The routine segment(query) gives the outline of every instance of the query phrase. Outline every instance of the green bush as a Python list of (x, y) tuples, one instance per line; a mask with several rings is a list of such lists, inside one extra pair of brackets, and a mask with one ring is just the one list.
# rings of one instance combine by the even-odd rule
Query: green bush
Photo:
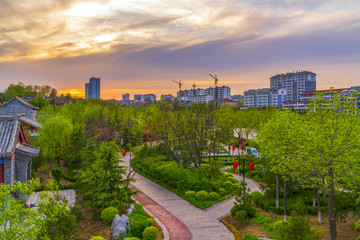
[(233, 183), (237, 183), (237, 181), (233, 175), (226, 177), (226, 180), (224, 181), (229, 181)]
[(226, 191), (227, 193), (228, 191), (228, 193), (233, 191), (233, 183), (230, 181), (225, 181), (224, 183), (224, 187)]
[(258, 240), (258, 237), (256, 235), (250, 234), (244, 234), (244, 236), (240, 239), (243, 240)]
[(46, 170), (49, 169), (49, 165), (45, 165), (37, 169), (38, 172), (41, 172)]
[(105, 208), (101, 213), (101, 217), (100, 215), (101, 220), (103, 220), (107, 225), (111, 225), (114, 219), (116, 214), (119, 214), (119, 210), (113, 207), (107, 207), (109, 208)]
[(245, 211), (246, 213), (246, 217), (250, 218), (255, 216), (256, 212), (256, 209), (252, 207), (253, 203), (253, 202), (249, 194), (249, 189), (246, 189), (246, 183), (242, 183), (236, 190), (236, 194), (234, 206), (231, 210), (232, 217), (233, 216), (235, 216), (237, 211)]
[(129, 237), (131, 238), (127, 238), (127, 240), (141, 240), (139, 238), (135, 237)]
[(63, 169), (59, 168), (53, 168), (51, 171), (51, 175), (53, 176), (57, 183), (58, 185), (60, 182), (60, 181), (62, 178), (64, 172)]
[[(293, 217), (295, 218), (291, 218), (286, 222), (282, 220), (274, 223), (273, 226), (273, 231), (276, 237), (283, 238), (281, 239), (288, 240), (298, 240), (309, 239), (313, 238), (313, 233), (311, 230), (310, 226), (309, 219), (302, 217)], [(319, 233), (314, 230), (314, 235)]]
[(154, 220), (151, 218), (147, 218), (148, 226), (153, 226), (154, 224)]
[(206, 201), (208, 197), (208, 193), (204, 190), (202, 190), (196, 193), (196, 198), (200, 201)]
[(149, 227), (150, 222), (147, 220), (146, 216), (137, 214), (131, 215), (132, 214), (128, 214), (132, 216), (130, 218), (132, 219), (130, 223), (130, 234), (133, 236), (140, 238), (142, 238), (142, 234), (147, 227)]
[(226, 190), (223, 188), (219, 188), (219, 190), (218, 191), (221, 196), (224, 196), (226, 194)]
[(70, 212), (72, 214), (75, 216), (76, 216), (76, 221), (79, 222), (82, 216), (81, 207), (80, 205), (76, 204), (75, 203), (73, 207), (71, 207)]
[(219, 199), (219, 195), (215, 192), (211, 192), (209, 195), (209, 197), (211, 200), (215, 200)]
[(261, 192), (257, 191), (254, 191), (250, 193), (250, 196), (255, 204), (258, 205), (258, 204), (263, 198), (263, 194)]
[(36, 177), (36, 175), (34, 171), (31, 171), (31, 179), (35, 179)]
[(191, 197), (195, 197), (195, 191), (187, 191), (185, 194), (186, 197), (190, 198)]
[(106, 240), (102, 237), (100, 236), (96, 236), (90, 239), (91, 240)]
[(143, 205), (140, 203), (135, 203), (134, 206), (135, 209), (143, 209)]
[(158, 229), (156, 227), (150, 226), (152, 227), (147, 227), (144, 231), (142, 235), (143, 236), (143, 240), (156, 240), (158, 233)]

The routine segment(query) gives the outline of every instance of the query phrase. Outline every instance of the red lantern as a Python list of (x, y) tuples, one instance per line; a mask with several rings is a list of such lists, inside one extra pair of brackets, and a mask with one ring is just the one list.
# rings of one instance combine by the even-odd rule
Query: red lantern
[(234, 151), (235, 150), (235, 146), (232, 146), (232, 150)]
[(198, 140), (198, 143), (200, 143), (200, 140)]
[(235, 161), (233, 163), (233, 168), (236, 169), (237, 169), (238, 165), (238, 163), (239, 162)]
[(147, 128), (144, 129), (147, 130)]
[(126, 156), (126, 150), (123, 150), (123, 156)]
[(97, 142), (99, 142), (99, 137), (97, 137)]
[(255, 163), (251, 162), (249, 164), (249, 170), (254, 170), (254, 164)]
[(156, 136), (154, 136), (153, 138), (155, 141), (156, 137)]
[(107, 141), (106, 137), (104, 141)]
[(148, 138), (150, 137), (146, 136), (146, 140), (150, 139)]
[(204, 142), (206, 143), (207, 141), (205, 138)]
[(186, 137), (188, 137), (188, 134), (186, 134)]
[(245, 146), (243, 145), (241, 145), (241, 149), (244, 150), (245, 148)]

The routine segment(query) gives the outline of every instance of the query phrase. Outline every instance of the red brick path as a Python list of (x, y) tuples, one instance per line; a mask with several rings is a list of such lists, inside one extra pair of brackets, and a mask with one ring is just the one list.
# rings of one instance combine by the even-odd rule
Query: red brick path
[[(152, 199), (145, 194), (139, 191), (137, 195), (135, 197), (136, 201), (140, 203), (146, 208), (164, 224), (169, 234), (169, 239), (172, 240), (190, 240), (191, 238), (191, 234), (185, 225), (179, 220), (164, 208), (157, 203)], [(137, 190), (132, 184), (131, 187)]]

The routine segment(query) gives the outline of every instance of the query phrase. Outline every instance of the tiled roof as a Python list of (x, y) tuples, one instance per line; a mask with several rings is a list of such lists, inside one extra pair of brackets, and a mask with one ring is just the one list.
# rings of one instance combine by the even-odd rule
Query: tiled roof
[(39, 110), (39, 108), (29, 103), (25, 100), (21, 98), (17, 97), (15, 97), (10, 100), (4, 103), (2, 107), (4, 107), (9, 104), (15, 101), (17, 101), (23, 104), (24, 105), (36, 110)]
[(36, 157), (39, 153), (40, 152), (40, 148), (23, 143), (19, 143), (16, 147), (16, 152), (26, 156), (32, 157)]
[(0, 157), (9, 157), (13, 154), (15, 149), (20, 126), (19, 116), (15, 117), (0, 117)]
[(349, 90), (349, 88), (343, 88), (339, 89), (335, 89), (323, 90), (311, 91), (307, 91), (300, 94), (300, 96), (308, 96), (308, 95), (312, 96), (316, 94), (317, 93), (322, 93), (337, 92), (341, 92), (345, 90)]
[(20, 119), (20, 121), (26, 124), (27, 124), (32, 127), (36, 129), (41, 129), (42, 125), (36, 121), (33, 120), (24, 116), (21, 116)]

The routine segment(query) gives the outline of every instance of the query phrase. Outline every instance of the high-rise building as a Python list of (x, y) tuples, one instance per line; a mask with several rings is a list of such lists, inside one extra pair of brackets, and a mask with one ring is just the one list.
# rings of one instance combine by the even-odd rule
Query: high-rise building
[(299, 71), (290, 73), (282, 74), (278, 74), (270, 78), (270, 89), (285, 89), (287, 96), (287, 101), (298, 101), (300, 98), (300, 94), (307, 91), (316, 91), (316, 74), (308, 71)]
[(122, 100), (125, 101), (130, 101), (130, 95), (128, 92), (127, 94), (123, 94), (122, 96)]
[(284, 89), (278, 89), (264, 88), (262, 89), (255, 89), (244, 92), (244, 105), (248, 107), (255, 107), (259, 108), (270, 107), (279, 107), (281, 106), (283, 101), (286, 101), (286, 90)]
[(91, 99), (95, 98), (99, 99), (100, 97), (100, 78), (97, 78), (93, 77), (89, 79), (89, 83), (86, 83), (85, 86), (85, 98), (87, 99)]
[(217, 97), (215, 96), (216, 92), (216, 89), (212, 87), (205, 89), (205, 95), (210, 95), (214, 98), (212, 99), (226, 99), (224, 98), (230, 99), (231, 97), (231, 91), (230, 87), (224, 86), (222, 87), (217, 87)]

